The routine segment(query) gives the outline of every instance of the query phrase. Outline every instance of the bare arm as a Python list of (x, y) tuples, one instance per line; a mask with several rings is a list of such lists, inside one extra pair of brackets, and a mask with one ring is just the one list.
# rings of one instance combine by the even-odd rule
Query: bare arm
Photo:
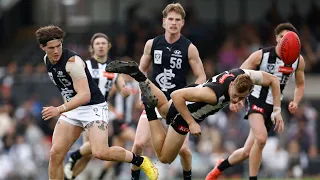
[(84, 68), (85, 67), (84, 63), (80, 57), (78, 56), (72, 56), (67, 63), (66, 68), (67, 72), (68, 72), (72, 79), (74, 88), (77, 93), (70, 101), (58, 107), (59, 111), (62, 112), (69, 111), (78, 107), (85, 104), (90, 101), (91, 97), (87, 76), (86, 76)]
[(299, 65), (296, 71), (295, 72), (295, 79), (296, 85), (294, 95), (294, 99), (293, 101), (298, 104), (299, 104), (304, 94), (305, 82), (305, 74), (304, 76), (305, 63), (304, 59), (300, 54), (300, 58)]
[(250, 69), (254, 70), (257, 69), (257, 68), (261, 62), (262, 56), (262, 50), (258, 50), (258, 51), (253, 52), (243, 63), (240, 67), (242, 69)]
[(250, 77), (255, 85), (268, 86), (270, 86), (272, 90), (272, 92), (274, 103), (274, 107), (280, 107), (281, 103), (280, 98), (281, 94), (280, 89), (280, 83), (277, 77), (271, 74), (267, 73), (263, 71), (259, 71), (243, 69)]
[(217, 101), (215, 92), (211, 89), (207, 87), (200, 88), (196, 87), (188, 87), (190, 88), (185, 88), (177, 90), (171, 93), (171, 98), (176, 108), (181, 115), (188, 124), (194, 123), (195, 121), (191, 115), (186, 105), (186, 101), (195, 102), (205, 102), (211, 104), (216, 104)]
[(152, 56), (151, 55), (151, 51), (153, 40), (154, 39), (149, 39), (146, 43), (145, 45), (143, 54), (140, 60), (139, 68), (146, 76), (147, 72), (147, 71), (151, 63)]
[(199, 55), (198, 49), (192, 44), (190, 44), (188, 51), (188, 55), (189, 63), (194, 75), (197, 77), (196, 84), (201, 84), (205, 82), (206, 80), (206, 76), (202, 62)]

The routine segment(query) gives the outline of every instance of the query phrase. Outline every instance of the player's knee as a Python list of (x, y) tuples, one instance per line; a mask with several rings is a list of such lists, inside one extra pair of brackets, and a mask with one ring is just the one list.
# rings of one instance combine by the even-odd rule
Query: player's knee
[(267, 139), (267, 135), (259, 135), (255, 137), (255, 143), (260, 147), (264, 147), (266, 143)]
[(142, 153), (145, 147), (145, 143), (141, 141), (135, 141), (133, 147), (135, 153), (140, 154)]
[(58, 162), (62, 162), (66, 153), (62, 153), (64, 152), (55, 146), (51, 146), (53, 147), (50, 149), (50, 161), (54, 161), (60, 163)]
[(92, 147), (92, 155), (96, 158), (102, 160), (109, 160), (110, 154), (108, 149), (110, 148), (98, 148)]
[(249, 157), (250, 153), (250, 149), (244, 149), (243, 153), (243, 157), (247, 159)]
[(161, 163), (166, 164), (170, 164), (175, 160), (173, 159), (168, 157), (164, 157), (162, 156), (158, 158)]
[(191, 149), (190, 151), (189, 147), (185, 146), (183, 146), (180, 150), (179, 154), (181, 158), (185, 158), (190, 157), (192, 156)]
[(81, 157), (86, 161), (90, 161), (92, 158), (93, 157), (92, 154), (88, 154)]

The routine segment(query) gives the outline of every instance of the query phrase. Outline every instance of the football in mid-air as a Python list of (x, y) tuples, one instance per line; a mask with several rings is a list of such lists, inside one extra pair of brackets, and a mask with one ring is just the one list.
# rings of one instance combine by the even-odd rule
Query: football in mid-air
[(298, 36), (295, 32), (289, 31), (283, 36), (278, 46), (277, 47), (281, 60), (286, 64), (284, 65), (291, 65), (297, 60), (300, 55), (301, 46), (300, 44), (300, 40)]

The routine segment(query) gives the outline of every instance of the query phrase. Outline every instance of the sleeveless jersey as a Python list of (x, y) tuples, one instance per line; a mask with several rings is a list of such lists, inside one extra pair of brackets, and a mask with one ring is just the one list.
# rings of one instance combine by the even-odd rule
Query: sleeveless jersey
[(151, 50), (152, 61), (153, 65), (152, 74), (152, 81), (161, 91), (165, 93), (167, 99), (170, 99), (170, 94), (174, 91), (178, 89), (184, 88), (186, 85), (186, 80), (187, 74), (190, 68), (188, 61), (188, 49), (191, 41), (186, 38), (181, 34), (180, 37), (177, 41), (171, 44), (168, 43), (165, 38), (165, 35), (161, 35), (154, 38)]
[[(228, 91), (230, 83), (239, 75), (245, 73), (245, 71), (241, 69), (234, 69), (229, 71), (225, 71), (211, 78), (204, 83), (196, 86), (198, 88), (208, 87), (210, 88), (215, 92), (217, 100), (216, 104), (210, 104), (203, 102), (191, 102), (187, 101), (186, 104), (188, 109), (192, 116), (197, 122), (201, 122), (202, 121), (207, 117), (214, 114), (229, 104), (230, 100), (230, 97)], [(180, 115), (176, 109), (176, 108), (173, 109), (177, 112), (176, 113), (172, 113), (172, 115), (176, 114)]]
[[(74, 52), (68, 49), (63, 49), (63, 51), (60, 60), (55, 64), (51, 64), (47, 56), (45, 59), (48, 74), (51, 80), (60, 91), (62, 96), (65, 98), (67, 102), (69, 101), (77, 94), (73, 86), (73, 82), (72, 79), (69, 75), (66, 70), (66, 64), (71, 57), (76, 56), (77, 56), (81, 57)], [(97, 104), (105, 102), (104, 98), (95, 82), (93, 80), (86, 66), (85, 68), (85, 72), (88, 80), (89, 90), (90, 88), (91, 97), (90, 101), (86, 104), (84, 105), (90, 105)]]
[[(279, 79), (280, 83), (280, 87), (281, 93), (282, 94), (283, 91), (289, 79), (295, 71), (297, 69), (299, 62), (299, 58), (290, 66), (284, 66), (284, 63), (276, 53), (275, 49), (275, 45), (271, 47), (263, 48), (262, 51), (262, 57), (261, 62), (258, 68), (258, 70), (264, 71), (271, 74), (275, 75)], [(251, 94), (253, 96), (257, 98), (262, 102), (272, 105), (273, 105), (273, 100), (272, 91), (271, 87), (263, 87), (259, 85), (255, 85)], [(282, 95), (281, 95), (281, 99), (282, 99)]]
[(104, 96), (106, 101), (108, 100), (109, 93), (113, 85), (118, 77), (118, 75), (117, 73), (113, 73), (107, 72), (105, 70), (106, 64), (110, 62), (111, 60), (112, 59), (108, 59), (105, 63), (100, 63), (95, 60), (95, 59), (92, 58), (86, 61), (87, 67), (92, 77), (92, 78), (98, 86), (101, 92)]

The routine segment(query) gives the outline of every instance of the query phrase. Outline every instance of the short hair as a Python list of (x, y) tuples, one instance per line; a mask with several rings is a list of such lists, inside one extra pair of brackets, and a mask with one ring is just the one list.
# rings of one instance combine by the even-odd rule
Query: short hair
[(275, 35), (278, 35), (284, 30), (292, 31), (296, 33), (297, 35), (298, 33), (298, 32), (296, 28), (290, 23), (280, 23), (282, 24), (278, 24), (274, 30)]
[(55, 39), (59, 39), (63, 40), (64, 37), (66, 33), (60, 28), (57, 26), (52, 25), (48, 25), (40, 28), (35, 32), (36, 39), (39, 44), (46, 46), (48, 41), (55, 40)]
[(94, 44), (95, 39), (100, 38), (104, 38), (108, 41), (109, 45), (109, 50), (112, 46), (112, 45), (109, 38), (106, 34), (102, 33), (95, 33), (92, 37), (90, 41), (89, 50), (90, 54), (93, 55), (94, 53), (93, 46), (93, 42)]
[(239, 93), (245, 93), (246, 91), (250, 91), (253, 87), (253, 82), (250, 77), (249, 75), (245, 74), (240, 74), (242, 75), (238, 75), (235, 79), (233, 83), (235, 87)]
[(169, 3), (163, 11), (162, 10), (163, 18), (166, 18), (168, 14), (168, 13), (173, 11), (181, 15), (183, 20), (184, 19), (185, 19), (186, 14), (184, 9), (180, 3), (171, 3), (170, 5)]

